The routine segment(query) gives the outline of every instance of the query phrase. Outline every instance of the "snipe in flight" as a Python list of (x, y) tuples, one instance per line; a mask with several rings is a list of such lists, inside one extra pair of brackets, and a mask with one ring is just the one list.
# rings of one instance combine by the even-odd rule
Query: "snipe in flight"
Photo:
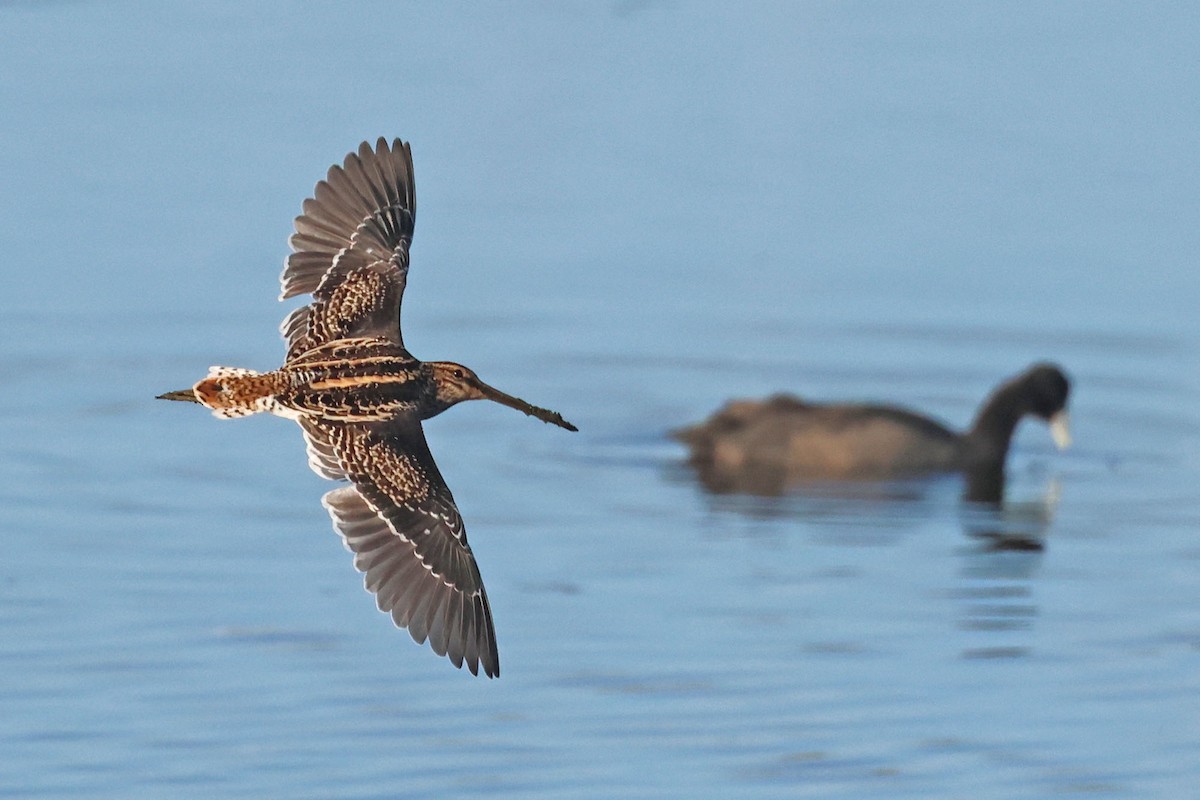
[(333, 166), (303, 206), (282, 276), (282, 299), (311, 293), (313, 302), (290, 313), (279, 328), (288, 346), (284, 366), (264, 374), (241, 368), (214, 367), (193, 388), (162, 394), (159, 398), (201, 403), (222, 419), (266, 411), (298, 422), (305, 438), (310, 467), (324, 478), (351, 482), (326, 494), (322, 500), (379, 607), (420, 644), (428, 639), (433, 650), (475, 674), (499, 675), (498, 651), (487, 596), (455, 502), (430, 453), (420, 422), (464, 400), (489, 399), (571, 431), (578, 430), (557, 413), (531, 405), (484, 383), (470, 369), (452, 362), (421, 362), (407, 352), (401, 336), (400, 307), (406, 280), (415, 214), (413, 166), (409, 144), (380, 138), (373, 149), (366, 141), (339, 166)]

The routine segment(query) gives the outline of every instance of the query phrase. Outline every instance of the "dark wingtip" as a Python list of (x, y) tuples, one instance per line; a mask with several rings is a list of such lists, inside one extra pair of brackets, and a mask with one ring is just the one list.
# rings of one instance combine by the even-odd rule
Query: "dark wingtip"
[(198, 403), (199, 401), (196, 397), (192, 388), (168, 392), (157, 396), (155, 399), (160, 399), (187, 402)]
[(499, 677), (500, 672), (498, 652), (494, 649), (494, 639), (493, 646), (489, 653), (480, 656), (477, 660), (473, 658), (467, 659), (460, 663), (456, 663), (455, 666), (461, 668), (465, 666), (473, 676), (479, 676), (481, 672), (486, 678), (493, 679)]

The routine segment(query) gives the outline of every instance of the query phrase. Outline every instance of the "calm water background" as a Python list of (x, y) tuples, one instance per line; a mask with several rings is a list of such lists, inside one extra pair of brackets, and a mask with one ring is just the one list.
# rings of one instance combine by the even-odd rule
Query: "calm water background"
[[(391, 797), (469, 792), (498, 797), (1196, 797), (1200, 780), (1200, 288), (1199, 11), (1188, 3), (716, 4), (622, 0), (592, 4), (198, 3), (0, 2), (0, 366), (0, 797)], [(572, 436), (492, 405), (470, 404), (428, 423), (428, 438), (463, 510), (494, 607), (504, 672), (498, 682), (475, 679), (414, 645), (375, 611), (317, 500), (330, 486), (308, 471), (295, 426), (268, 417), (226, 422), (151, 397), (193, 382), (210, 363), (272, 368), (279, 360), (277, 282), (293, 215), (329, 164), (378, 134), (413, 140), (420, 207), (406, 307), (406, 340), (418, 357), (462, 360), (498, 386), (561, 411), (582, 429)], [(854, 497), (813, 495), (772, 502), (705, 496), (663, 432), (707, 414), (726, 399), (786, 389), (819, 398), (891, 399), (964, 426), (995, 382), (1044, 357), (1073, 373), (1076, 448), (1060, 456), (1038, 424), (1019, 431), (1006, 512), (980, 521), (960, 509), (955, 479)], [(967, 534), (982, 527), (1044, 535), (1043, 553), (992, 553)]]

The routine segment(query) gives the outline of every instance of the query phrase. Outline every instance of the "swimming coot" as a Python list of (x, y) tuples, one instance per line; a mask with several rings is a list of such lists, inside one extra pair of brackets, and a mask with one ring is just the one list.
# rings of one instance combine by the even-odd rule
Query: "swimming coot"
[(968, 431), (958, 434), (936, 421), (904, 409), (882, 405), (809, 403), (790, 395), (777, 395), (764, 400), (734, 400), (704, 422), (672, 433), (690, 449), (690, 461), (710, 491), (776, 494), (798, 484), (817, 481), (898, 479), (943, 472), (962, 471), (971, 479), (1003, 481), (1004, 464), (1014, 428), (1025, 414), (1047, 420), (1056, 444), (1064, 449), (1070, 442), (1066, 407), (1070, 383), (1060, 367), (1042, 362), (1000, 385), (986, 400)]

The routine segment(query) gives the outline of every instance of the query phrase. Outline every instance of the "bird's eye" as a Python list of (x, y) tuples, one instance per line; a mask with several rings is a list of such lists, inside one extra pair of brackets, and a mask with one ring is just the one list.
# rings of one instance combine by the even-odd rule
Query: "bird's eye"
[(462, 379), (464, 376), (463, 369), (454, 369), (452, 373), (454, 377)]

